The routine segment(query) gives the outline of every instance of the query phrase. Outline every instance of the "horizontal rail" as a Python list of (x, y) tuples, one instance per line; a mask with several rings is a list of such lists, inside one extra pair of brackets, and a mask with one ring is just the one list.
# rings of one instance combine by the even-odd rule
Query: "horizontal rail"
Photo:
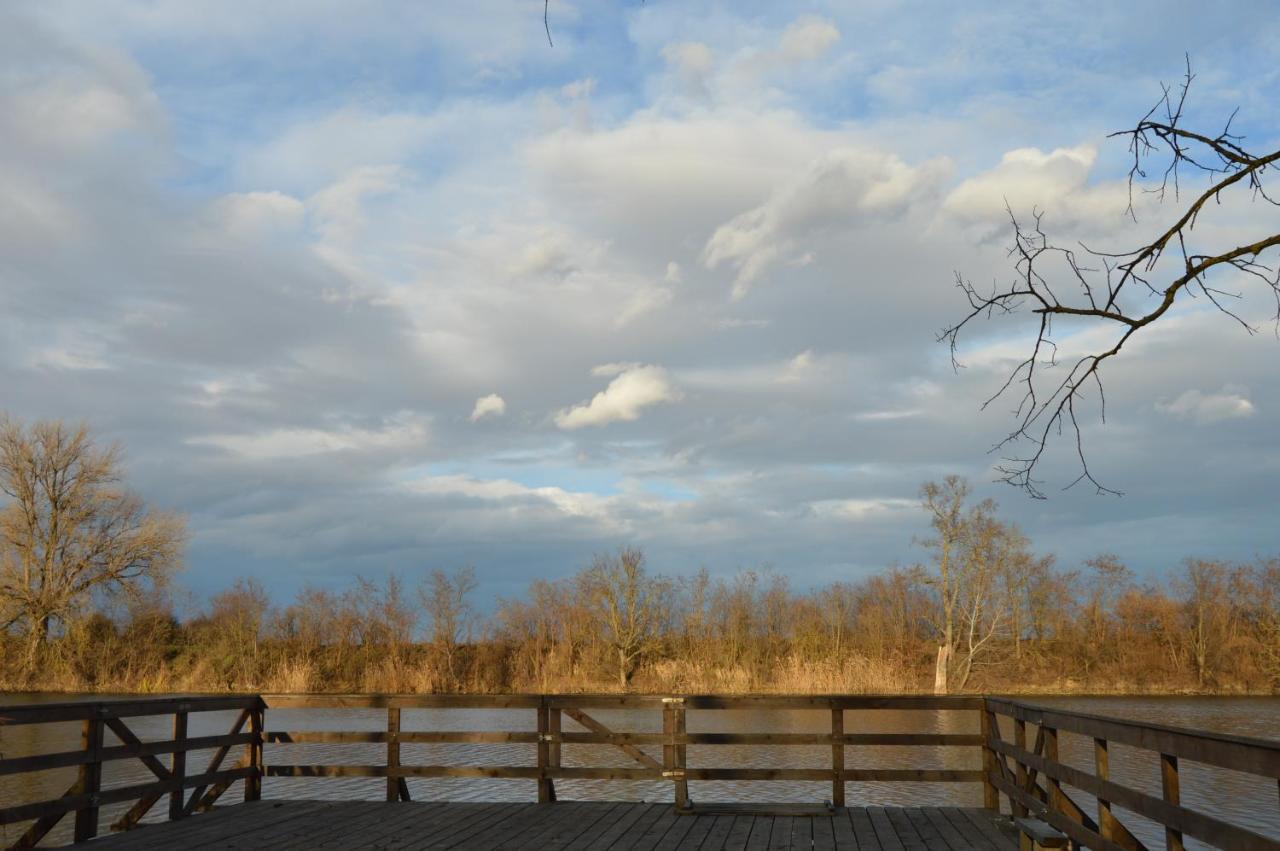
[(1274, 778), (1280, 778), (1280, 741), (1243, 737), (1097, 715), (1017, 702), (1001, 698), (987, 698), (987, 705), (991, 711), (1019, 720), (1212, 765)]
[(83, 794), (65, 796), (55, 799), (0, 809), (0, 826), (49, 816), (59, 815), (89, 807), (134, 800), (197, 786), (202, 786), (251, 777), (255, 772), (254, 768), (248, 766), (189, 776), (180, 780), (176, 779), (102, 790), (95, 795)]
[[(381, 765), (268, 765), (265, 775), (280, 777), (448, 777), (522, 779), (545, 777), (554, 779), (659, 780), (678, 774), (687, 780), (739, 780), (758, 781), (783, 780), (806, 781), (831, 781), (836, 773), (829, 768), (691, 768), (669, 773), (653, 768), (576, 767), (547, 768), (540, 771), (536, 766), (478, 766), (404, 765), (392, 767)], [(904, 769), (844, 769), (843, 774), (847, 782), (978, 782), (984, 778), (979, 770)]]
[(263, 705), (257, 695), (234, 695), (230, 696), (200, 696), (177, 698), (156, 698), (102, 701), (68, 702), (0, 706), (0, 726), (8, 726), (67, 721), (99, 720), (190, 712), (257, 709)]
[[(660, 708), (674, 698), (657, 695), (590, 695), (586, 694), (516, 695), (398, 694), (394, 695), (266, 694), (261, 697), (268, 708), (312, 708), (485, 709), (536, 709), (540, 707), (588, 709)], [(686, 709), (824, 709), (977, 710), (983, 707), (983, 698), (966, 696), (904, 695), (750, 695), (728, 696), (695, 695), (675, 698)]]
[(219, 735), (187, 738), (180, 742), (171, 740), (103, 747), (96, 756), (82, 750), (37, 755), (0, 760), (0, 776), (19, 773), (32, 772), (64, 767), (84, 765), (98, 761), (102, 762), (172, 753), (181, 753), (250, 744), (256, 740), (253, 733), (241, 733), (233, 735)]
[(451, 731), (403, 731), (396, 733), (377, 731), (267, 731), (265, 742), (276, 744), (345, 743), (383, 743), (395, 741), (403, 744), (442, 743), (516, 743), (535, 744), (541, 741), (565, 744), (646, 745), (776, 745), (785, 746), (838, 744), (877, 746), (976, 746), (983, 742), (977, 734), (926, 734), (866, 733), (835, 736), (819, 733), (685, 733), (681, 734), (572, 732), (541, 734), (534, 732)]

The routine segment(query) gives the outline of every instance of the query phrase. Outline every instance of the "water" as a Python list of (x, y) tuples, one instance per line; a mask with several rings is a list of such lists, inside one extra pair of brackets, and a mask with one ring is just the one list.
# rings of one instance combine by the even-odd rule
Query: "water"
[[(1262, 738), (1280, 738), (1280, 698), (1054, 698), (1030, 701), (1092, 713)], [(1275, 781), (1183, 761), (1181, 775), (1184, 805), (1280, 839), (1280, 812)], [(828, 733), (831, 725), (828, 710), (688, 710), (689, 732)], [(858, 782), (847, 785), (848, 805), (981, 806), (980, 784)], [(830, 767), (830, 746), (724, 746), (688, 746), (689, 767)], [(862, 710), (845, 713), (845, 732), (977, 733), (978, 721), (974, 711)], [(972, 747), (847, 746), (847, 767), (980, 769), (979, 751)], [(402, 764), (531, 765), (536, 762), (536, 744), (405, 744), (400, 747)], [(419, 710), (403, 710), (402, 730), (534, 731), (534, 710)], [(826, 782), (690, 781), (694, 801), (753, 801), (820, 802), (832, 795)], [(407, 782), (414, 800), (536, 800), (536, 780), (410, 778)], [(267, 730), (385, 731), (385, 709), (279, 709), (266, 712)], [(264, 798), (381, 799), (386, 781), (379, 778), (265, 778)], [(384, 764), (385, 744), (269, 744), (264, 747), (266, 764)], [(0, 727), (0, 754), (7, 757), (78, 749), (79, 722)], [(669, 781), (607, 781), (557, 780), (558, 799), (670, 801), (673, 789)], [(0, 777), (0, 805), (6, 806), (57, 797), (76, 779), (75, 768)], [(1158, 756), (1115, 744), (1111, 751), (1112, 779), (1159, 796)], [(592, 710), (588, 713), (617, 732), (661, 732), (661, 712), (652, 709)], [(605, 745), (563, 745), (564, 766), (636, 766), (620, 749)], [(137, 759), (104, 764), (103, 788), (152, 782), (153, 774)], [(1090, 739), (1063, 732), (1059, 749), (1066, 762), (1091, 772), (1094, 747)], [(192, 713), (189, 722), (189, 736), (228, 733), (237, 712)], [(130, 719), (126, 722), (143, 741), (171, 737), (171, 715)], [(1163, 829), (1117, 807), (1117, 814), (1151, 847), (1163, 847)], [(0, 695), (0, 704), (74, 700), (65, 695)], [(202, 773), (212, 752), (190, 752), (187, 773)], [(69, 841), (73, 818), (67, 816), (47, 841)], [(129, 805), (102, 808), (102, 831)], [(1087, 813), (1096, 813), (1094, 801), (1078, 790), (1068, 790)], [(0, 836), (3, 845), (12, 842), (26, 826), (8, 826)], [(167, 801), (160, 801), (146, 820), (165, 819)], [(243, 796), (239, 783), (224, 795), (224, 803)], [(229, 769), (242, 752), (237, 747), (221, 766)], [(661, 761), (661, 746), (647, 746), (643, 749)], [(578, 730), (577, 724), (565, 717), (564, 730)]]

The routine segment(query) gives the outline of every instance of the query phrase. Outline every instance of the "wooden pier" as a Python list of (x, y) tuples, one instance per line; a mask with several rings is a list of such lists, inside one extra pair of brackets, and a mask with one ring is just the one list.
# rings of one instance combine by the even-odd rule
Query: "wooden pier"
[(255, 848), (307, 851), (319, 848), (442, 849), (489, 851), (496, 849), (545, 849), (549, 851), (654, 851), (712, 851), (742, 849), (789, 849), (813, 851), (939, 848), (956, 851), (1014, 851), (1016, 843), (985, 810), (952, 808), (849, 808), (821, 816), (678, 814), (670, 804), (619, 802), (503, 803), (339, 802), (291, 801), (260, 801), (223, 808), (200, 818), (166, 823), (93, 841), (92, 848), (150, 851)]
[[(1280, 775), (1280, 742), (1222, 735), (1048, 708), (996, 697), (955, 696), (323, 695), (249, 695), (100, 701), (0, 707), (0, 728), (76, 721), (82, 730), (78, 749), (0, 758), (0, 776), (74, 771), (74, 779), (60, 796), (22, 803), (0, 799), (0, 825), (11, 848), (33, 847), (69, 816), (75, 821), (71, 839), (109, 848), (606, 848), (1005, 849), (1016, 847), (1016, 826), (1108, 851), (1146, 851), (1129, 813), (1159, 825), (1167, 848), (1181, 849), (1186, 836), (1223, 848), (1280, 849), (1280, 837), (1258, 832), (1258, 819), (1234, 820), (1183, 800), (1180, 763), (1231, 769), (1266, 785), (1273, 808)], [(847, 785), (866, 781), (968, 783), (980, 786), (983, 808), (846, 806)], [(410, 801), (409, 778), (508, 778), (536, 781), (537, 803), (469, 803)], [(828, 785), (829, 799), (808, 804), (706, 804), (691, 794), (690, 783), (717, 781), (818, 781)], [(825, 767), (731, 767), (690, 763), (690, 746), (821, 746), (831, 754)], [(689, 712), (705, 722), (720, 710), (803, 710), (825, 719), (827, 732), (689, 732)], [(533, 765), (424, 765), (411, 762), (401, 745), (422, 743), (527, 744)], [(484, 731), (407, 729), (402, 713), (416, 709), (527, 709), (531, 729)], [(379, 778), (381, 801), (263, 800), (263, 784), (288, 794), (286, 778)], [(556, 781), (646, 780), (668, 785), (669, 803), (557, 801)], [(385, 730), (273, 730), (273, 709), (385, 712)], [(921, 756), (970, 751), (973, 768), (849, 765), (847, 748), (867, 745), (919, 749)], [(879, 732), (864, 721), (872, 709), (909, 712), (947, 710), (969, 718), (969, 732)], [(1112, 744), (1149, 759), (1161, 788), (1123, 783), (1109, 771)], [(359, 745), (366, 762), (306, 763), (290, 758), (293, 744)], [(104, 784), (103, 765), (138, 759), (153, 779), (133, 785)], [(651, 731), (613, 729), (601, 721), (600, 709), (654, 712)], [(188, 736), (191, 716), (212, 711), (236, 716), (226, 733)], [(565, 758), (566, 748), (609, 745), (629, 763), (591, 764)], [(172, 716), (171, 736), (143, 740), (130, 725), (136, 718)], [(1069, 735), (1090, 743), (1091, 765), (1061, 757), (1060, 742)], [(144, 816), (167, 798), (167, 822), (142, 825)], [(103, 836), (102, 808), (115, 808), (114, 836)], [(226, 793), (238, 784), (243, 803), (232, 804)], [(380, 756), (369, 765), (370, 744)]]

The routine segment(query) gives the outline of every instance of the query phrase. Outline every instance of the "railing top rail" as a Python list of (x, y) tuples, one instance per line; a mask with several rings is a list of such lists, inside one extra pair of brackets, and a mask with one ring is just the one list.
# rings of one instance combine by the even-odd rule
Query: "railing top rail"
[(133, 698), (22, 704), (0, 706), (0, 727), (29, 724), (170, 714), (183, 711), (194, 712), (261, 708), (262, 697), (254, 695), (206, 695), (172, 696), (153, 698)]
[(983, 698), (978, 696), (892, 695), (787, 695), (765, 694), (723, 696), (718, 695), (624, 694), (571, 694), (265, 694), (261, 696), (267, 708), (480, 708), (512, 709), (517, 708), (659, 708), (668, 702), (677, 701), (686, 709), (861, 709), (974, 710), (983, 708)]
[(1280, 741), (1233, 735), (1064, 709), (1005, 698), (987, 697), (987, 705), (991, 710), (1025, 721), (1217, 766), (1280, 779)]

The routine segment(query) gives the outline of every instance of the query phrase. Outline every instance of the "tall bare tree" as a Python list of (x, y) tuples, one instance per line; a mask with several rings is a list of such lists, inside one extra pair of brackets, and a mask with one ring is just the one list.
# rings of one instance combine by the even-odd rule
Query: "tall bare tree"
[(641, 655), (652, 648), (664, 626), (670, 607), (671, 585), (665, 579), (649, 576), (645, 568), (643, 552), (634, 548), (624, 547), (614, 556), (597, 556), (582, 578), (594, 616), (617, 659), (619, 687), (628, 688)]
[(1031, 574), (1038, 564), (1029, 556), (1027, 539), (1015, 528), (997, 520), (995, 503), (989, 499), (972, 506), (966, 503), (972, 492), (967, 482), (954, 474), (940, 483), (928, 482), (921, 489), (922, 506), (928, 511), (935, 537), (921, 542), (934, 550), (935, 573), (921, 572), (923, 582), (933, 588), (938, 599), (935, 626), (939, 641), (935, 671), (935, 692), (944, 693), (967, 685), (976, 664), (1009, 625), (1008, 588), (1022, 585), (1016, 574)]
[(464, 567), (450, 575), (440, 570), (433, 571), (419, 590), (420, 598), (428, 619), (432, 647), (449, 689), (455, 689), (458, 683), (457, 670), (457, 657), (460, 646), (469, 639), (473, 613), (468, 597), (476, 588), (475, 571), (470, 567)]
[(0, 625), (7, 629), (17, 626), (27, 634), (27, 662), (30, 667), (54, 624), (66, 621), (91, 594), (131, 594), (162, 583), (180, 566), (186, 536), (184, 520), (175, 514), (148, 510), (143, 501), (122, 486), (121, 451), (117, 446), (97, 447), (84, 424), (70, 428), (58, 420), (38, 422), (29, 427), (3, 416), (0, 420), (0, 492), (9, 498), (0, 511)]
[[(1129, 174), (1130, 203), (1127, 212), (1136, 220), (1134, 190), (1181, 200), (1184, 171), (1207, 175), (1208, 183), (1154, 240), (1129, 250), (1107, 251), (1055, 245), (1043, 230), (1043, 213), (1034, 210), (1029, 225), (1010, 210), (1014, 236), (1010, 252), (1016, 270), (1012, 281), (984, 293), (957, 272), (956, 283), (968, 299), (969, 310), (960, 321), (942, 331), (939, 340), (949, 342), (955, 366), (960, 335), (978, 319), (1029, 310), (1038, 328), (1028, 352), (983, 408), (1010, 391), (1020, 393), (1013, 430), (992, 449), (1007, 454), (997, 469), (1003, 480), (1038, 498), (1045, 496), (1034, 475), (1052, 437), (1065, 431), (1072, 437), (1080, 473), (1067, 487), (1086, 480), (1100, 492), (1119, 493), (1100, 484), (1087, 463), (1079, 420), (1087, 395), (1096, 390), (1099, 415), (1105, 422), (1106, 406), (1101, 370), (1135, 336), (1189, 299), (1202, 298), (1251, 333), (1256, 330), (1233, 304), (1243, 296), (1245, 285), (1255, 285), (1275, 299), (1277, 329), (1280, 325), (1280, 264), (1267, 265), (1258, 258), (1280, 244), (1277, 220), (1263, 226), (1270, 235), (1241, 244), (1197, 244), (1195, 228), (1205, 213), (1221, 204), (1224, 196), (1244, 192), (1266, 205), (1280, 206), (1267, 190), (1264, 180), (1280, 163), (1280, 150), (1255, 154), (1242, 147), (1243, 138), (1230, 130), (1234, 113), (1220, 132), (1202, 132), (1184, 127), (1184, 108), (1193, 77), (1189, 67), (1178, 90), (1165, 86), (1162, 98), (1133, 128), (1110, 135), (1127, 139), (1132, 158)], [(1110, 341), (1058, 368), (1054, 321), (1068, 321), (1114, 331)], [(1161, 173), (1154, 186), (1143, 183), (1154, 158)]]

